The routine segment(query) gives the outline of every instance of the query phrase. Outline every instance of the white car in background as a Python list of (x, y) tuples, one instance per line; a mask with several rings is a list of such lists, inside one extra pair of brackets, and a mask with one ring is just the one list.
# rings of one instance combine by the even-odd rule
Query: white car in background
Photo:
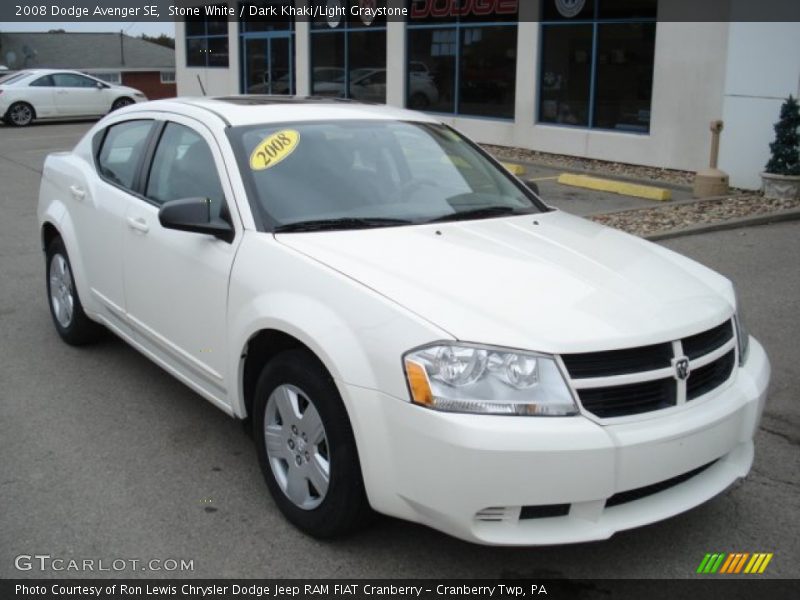
[(110, 84), (80, 72), (63, 70), (32, 69), (21, 71), (0, 81), (0, 116), (8, 124), (16, 126), (26, 126), (39, 119), (102, 116), (112, 111), (134, 103), (147, 101), (146, 96), (140, 91), (130, 87)]
[[(771, 371), (766, 352), (744, 329), (732, 282), (713, 271), (655, 244), (553, 209), (471, 141), (430, 115), (381, 106), (288, 97), (235, 96), (158, 101), (117, 111), (97, 123), (71, 151), (48, 155), (43, 170), (38, 213), (52, 323), (66, 343), (90, 343), (105, 326), (228, 414), (250, 422), (263, 475), (279, 509), (301, 530), (321, 538), (345, 533), (367, 523), (370, 509), (431, 526), (471, 542), (509, 545), (550, 544), (606, 539), (616, 532), (667, 518), (711, 499), (749, 471)], [(108, 398), (109, 410), (126, 399)]]

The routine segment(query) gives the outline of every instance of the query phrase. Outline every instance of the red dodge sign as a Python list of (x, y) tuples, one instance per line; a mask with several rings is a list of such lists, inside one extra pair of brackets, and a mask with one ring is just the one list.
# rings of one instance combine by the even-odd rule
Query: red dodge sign
[(516, 14), (518, 10), (518, 0), (416, 0), (411, 5), (410, 18), (415, 19), (430, 17), (447, 17), (472, 15), (477, 16), (502, 15)]

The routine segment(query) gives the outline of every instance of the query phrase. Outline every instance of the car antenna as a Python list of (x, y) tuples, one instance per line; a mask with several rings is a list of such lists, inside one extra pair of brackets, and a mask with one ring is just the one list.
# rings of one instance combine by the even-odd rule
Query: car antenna
[(197, 75), (197, 79), (203, 96), (206, 96), (206, 93), (203, 84), (199, 75), (198, 73)]

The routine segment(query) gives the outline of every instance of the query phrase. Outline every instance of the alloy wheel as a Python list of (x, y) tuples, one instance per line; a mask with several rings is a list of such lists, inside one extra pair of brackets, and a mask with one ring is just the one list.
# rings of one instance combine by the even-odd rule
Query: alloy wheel
[(294, 505), (305, 510), (312, 510), (322, 503), (328, 491), (330, 476), (330, 458), (328, 440), (324, 424), (316, 407), (307, 395), (296, 386), (285, 384), (277, 387), (269, 396), (263, 422), (267, 456), (273, 474), (281, 490)]
[(13, 106), (10, 112), (9, 117), (13, 124), (19, 126), (23, 126), (27, 125), (32, 121), (33, 115), (31, 108), (25, 104), (18, 104)]
[(64, 328), (68, 328), (72, 321), (73, 317), (75, 302), (73, 282), (69, 266), (65, 258), (60, 254), (54, 254), (51, 260), (49, 272), (50, 292), (50, 299), (53, 312), (59, 324)]

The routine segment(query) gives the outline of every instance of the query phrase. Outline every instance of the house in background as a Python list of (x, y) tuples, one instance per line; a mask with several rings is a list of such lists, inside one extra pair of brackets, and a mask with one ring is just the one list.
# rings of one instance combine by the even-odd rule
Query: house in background
[(120, 33), (44, 32), (0, 32), (0, 63), (12, 70), (39, 68), (67, 69), (81, 71), (108, 82), (133, 87), (142, 91), (150, 99), (176, 96), (174, 50), (139, 38), (130, 37)]

